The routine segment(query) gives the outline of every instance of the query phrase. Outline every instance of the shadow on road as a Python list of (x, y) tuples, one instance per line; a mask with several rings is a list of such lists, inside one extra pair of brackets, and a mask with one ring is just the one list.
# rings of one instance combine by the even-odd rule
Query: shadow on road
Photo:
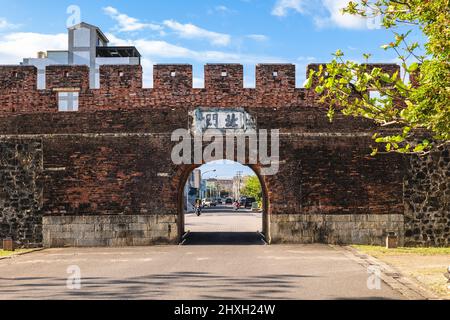
[(95, 299), (99, 300), (108, 299), (118, 300), (127, 299), (177, 299), (177, 295), (188, 291), (192, 293), (191, 299), (209, 299), (232, 300), (245, 298), (250, 299), (280, 299), (285, 300), (292, 296), (301, 285), (299, 283), (300, 279), (313, 278), (315, 276), (306, 275), (272, 274), (261, 276), (225, 276), (218, 274), (202, 272), (175, 272), (160, 274), (150, 274), (143, 276), (118, 279), (106, 277), (83, 277), (81, 290), (70, 290), (66, 288), (67, 278), (44, 277), (0, 278), (0, 301), (6, 297), (23, 300), (32, 299), (46, 299), (50, 300), (73, 299)]
[(263, 238), (259, 233), (255, 232), (194, 232), (188, 234), (184, 241), (183, 245), (243, 245), (247, 246), (252, 245), (265, 245)]

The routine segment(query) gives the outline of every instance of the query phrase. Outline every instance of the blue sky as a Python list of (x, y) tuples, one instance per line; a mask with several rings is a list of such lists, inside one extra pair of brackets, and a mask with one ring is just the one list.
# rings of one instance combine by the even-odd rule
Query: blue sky
[(133, 44), (142, 53), (146, 88), (152, 85), (152, 65), (156, 63), (189, 63), (194, 65), (195, 87), (203, 87), (203, 67), (205, 63), (223, 62), (242, 63), (245, 67), (245, 86), (254, 87), (254, 67), (256, 63), (284, 62), (297, 64), (298, 86), (302, 87), (305, 77), (305, 68), (308, 63), (329, 61), (333, 52), (341, 48), (350, 59), (360, 60), (363, 52), (373, 53), (373, 62), (393, 62), (396, 56), (392, 53), (381, 50), (380, 46), (391, 41), (392, 34), (386, 30), (374, 28), (374, 24), (349, 16), (342, 16), (338, 10), (346, 4), (347, 0), (224, 0), (220, 1), (180, 0), (125, 1), (111, 0), (86, 1), (22, 0), (0, 0), (0, 64), (17, 64), (24, 57), (35, 56), (37, 51), (51, 49), (66, 49), (66, 23), (69, 17), (67, 10), (71, 4), (80, 7), (81, 20), (99, 26), (109, 37), (113, 45)]
[[(250, 168), (241, 164), (226, 160), (220, 160), (222, 161), (217, 161), (205, 164), (199, 168), (203, 173), (207, 173), (204, 176), (205, 179), (216, 178), (222, 178), (226, 179), (233, 178), (239, 171), (243, 176), (248, 175), (255, 175), (254, 171)], [(215, 172), (212, 170), (216, 170)]]

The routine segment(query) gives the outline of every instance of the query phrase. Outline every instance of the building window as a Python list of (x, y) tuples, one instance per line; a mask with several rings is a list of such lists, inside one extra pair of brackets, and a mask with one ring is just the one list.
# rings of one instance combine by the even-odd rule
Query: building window
[(79, 93), (77, 92), (59, 92), (58, 95), (58, 110), (61, 112), (74, 112), (78, 111), (79, 105)]

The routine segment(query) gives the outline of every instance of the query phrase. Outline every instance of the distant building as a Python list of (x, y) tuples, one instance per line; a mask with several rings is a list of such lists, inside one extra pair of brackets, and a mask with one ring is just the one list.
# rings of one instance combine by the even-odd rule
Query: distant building
[(219, 191), (221, 197), (227, 197), (232, 196), (233, 192), (233, 180), (231, 179), (217, 179), (217, 187)]
[(68, 51), (55, 51), (39, 52), (36, 58), (27, 58), (23, 59), (22, 65), (34, 65), (38, 70), (38, 78), (37, 89), (45, 89), (46, 85), (45, 70), (48, 65), (86, 65), (90, 67), (90, 88), (95, 89), (100, 88), (100, 65), (141, 65), (141, 56), (137, 49), (133, 46), (111, 47), (108, 46), (109, 40), (98, 27), (83, 22), (72, 27), (68, 28)]
[(238, 200), (240, 198), (241, 194), (240, 190), (241, 190), (243, 182), (243, 179), (241, 175), (236, 175), (233, 179), (233, 185), (232, 192), (233, 198), (234, 200)]
[(191, 212), (193, 211), (193, 207), (195, 203), (198, 198), (203, 198), (202, 195), (202, 189), (201, 170), (197, 169), (192, 172), (187, 181), (185, 187), (184, 191), (185, 207), (186, 211)]

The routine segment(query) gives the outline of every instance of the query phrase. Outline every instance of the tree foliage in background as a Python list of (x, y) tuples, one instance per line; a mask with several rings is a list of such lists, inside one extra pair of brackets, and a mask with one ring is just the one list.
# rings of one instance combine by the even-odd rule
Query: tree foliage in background
[[(321, 95), (321, 102), (330, 104), (329, 117), (331, 122), (337, 110), (348, 116), (363, 117), (370, 119), (389, 130), (382, 130), (374, 135), (374, 139), (379, 145), (373, 148), (373, 155), (379, 151), (423, 154), (438, 146), (448, 144), (450, 137), (450, 0), (380, 0), (376, 1), (362, 0), (358, 2), (350, 1), (347, 7), (343, 9), (343, 14), (350, 14), (370, 18), (381, 17), (383, 27), (393, 32), (393, 41), (380, 47), (385, 50), (393, 50), (401, 62), (403, 74), (387, 74), (380, 68), (368, 68), (366, 65), (344, 60), (344, 54), (340, 49), (336, 52), (331, 63), (315, 71), (311, 71), (307, 87), (317, 83), (316, 92)], [(420, 29), (426, 37), (424, 43), (409, 41), (410, 32), (400, 33), (395, 31), (406, 25)], [(369, 62), (371, 54), (364, 54), (364, 59)], [(416, 78), (415, 84), (409, 81), (411, 75)]]
[(243, 187), (241, 189), (241, 194), (244, 195), (248, 197), (253, 197), (257, 200), (258, 204), (262, 202), (262, 188), (258, 177), (256, 176), (251, 176), (246, 179), (246, 180)]

